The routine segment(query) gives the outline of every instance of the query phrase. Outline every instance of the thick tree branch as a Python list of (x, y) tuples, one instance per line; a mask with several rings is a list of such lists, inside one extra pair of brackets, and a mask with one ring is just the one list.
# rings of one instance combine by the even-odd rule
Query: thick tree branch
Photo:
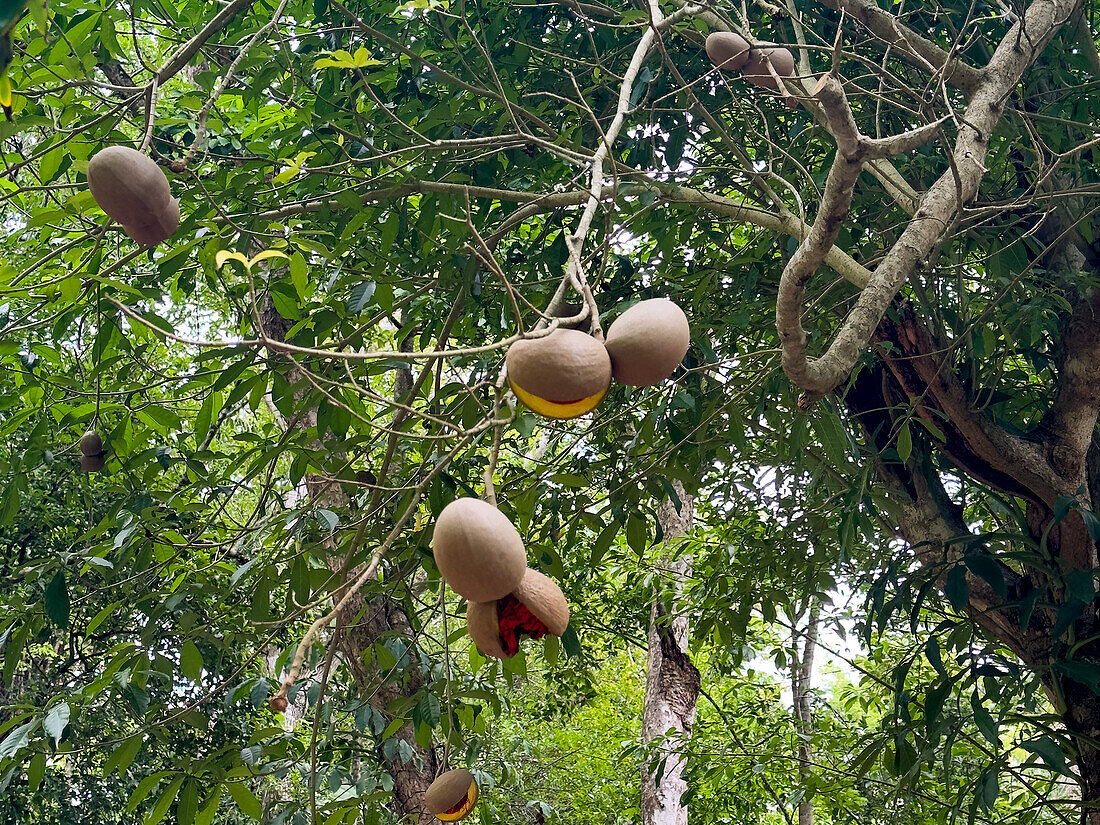
[[(962, 509), (951, 500), (927, 457), (916, 444), (914, 454), (905, 465), (877, 460), (878, 474), (890, 489), (899, 507), (899, 530), (917, 558), (942, 589), (950, 570), (961, 563), (966, 552), (981, 552), (998, 565), (1006, 585), (1007, 598), (1002, 598), (988, 582), (968, 572), (969, 612), (974, 620), (1028, 661), (1038, 661), (1043, 653), (1035, 647), (1039, 642), (1019, 628), (1018, 610), (1012, 603), (1026, 586), (1024, 578), (983, 550), (974, 550), (974, 537), (963, 517)], [(881, 363), (860, 372), (844, 396), (844, 402), (880, 453), (894, 444), (895, 417), (892, 412), (899, 399), (894, 397), (892, 376)], [(899, 387), (907, 395), (908, 389)]]
[(893, 152), (904, 151), (927, 140), (933, 133), (936, 123), (892, 138), (873, 140), (860, 133), (840, 82), (831, 73), (822, 77), (814, 91), (827, 117), (830, 132), (836, 138), (838, 150), (827, 179), (819, 209), (813, 224), (782, 273), (776, 307), (777, 328), (781, 342), (784, 369), (793, 382), (809, 389), (831, 389), (832, 385), (820, 388), (814, 373), (815, 363), (808, 359), (808, 338), (800, 323), (806, 284), (817, 270), (834, 244), (849, 212), (855, 187), (865, 163), (872, 158), (882, 158)]
[(976, 89), (982, 80), (982, 71), (967, 64), (961, 58), (946, 51), (903, 24), (893, 15), (883, 10), (872, 0), (820, 0), (823, 4), (837, 11), (843, 11), (861, 23), (877, 37), (913, 64), (923, 69), (942, 74), (946, 82), (962, 91), (969, 97)]
[(1051, 462), (1057, 472), (1069, 480), (1077, 479), (1084, 484), (1086, 455), (1093, 441), (1100, 405), (1100, 292), (1093, 290), (1078, 303), (1071, 316), (1063, 340), (1066, 352), (1059, 376), (1059, 390), (1054, 402), (1044, 421), (1051, 447)]
[[(784, 368), (791, 380), (811, 393), (823, 394), (842, 382), (849, 375), (894, 296), (908, 278), (922, 264), (948, 228), (953, 224), (960, 208), (974, 198), (985, 171), (984, 161), (992, 133), (1004, 110), (1004, 103), (1032, 62), (1076, 8), (1077, 0), (1035, 0), (997, 47), (963, 115), (953, 151), (952, 164), (923, 196), (917, 213), (879, 265), (832, 344), (822, 356), (811, 360), (806, 353), (804, 338), (797, 335), (790, 321), (790, 296), (783, 310), (785, 315)], [(793, 290), (798, 278), (787, 279)], [(801, 268), (812, 258), (800, 260)]]

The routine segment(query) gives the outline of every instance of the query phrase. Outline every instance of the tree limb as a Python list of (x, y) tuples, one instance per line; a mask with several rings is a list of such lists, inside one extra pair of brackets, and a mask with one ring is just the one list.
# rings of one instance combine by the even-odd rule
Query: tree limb
[[(913, 272), (924, 262), (947, 228), (953, 223), (959, 210), (974, 197), (986, 169), (984, 163), (992, 132), (1004, 111), (1004, 103), (1028, 67), (1076, 8), (1078, 0), (1036, 0), (999, 43), (959, 123), (959, 130), (952, 155), (952, 163), (921, 199), (919, 210), (881, 262), (831, 345), (821, 357), (811, 360), (805, 352), (805, 341), (793, 334), (784, 343), (784, 368), (791, 380), (811, 393), (825, 393), (842, 382), (849, 375), (894, 296)], [(797, 284), (796, 279), (787, 279), (792, 290)]]

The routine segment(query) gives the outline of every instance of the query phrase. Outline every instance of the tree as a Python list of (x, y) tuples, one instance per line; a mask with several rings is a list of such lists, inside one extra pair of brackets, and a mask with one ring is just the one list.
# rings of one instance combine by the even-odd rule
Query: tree
[[(688, 789), (684, 776), (683, 740), (690, 739), (698, 698), (700, 675), (687, 653), (689, 634), (688, 620), (676, 603), (682, 587), (682, 579), (691, 573), (691, 559), (686, 553), (674, 551), (667, 563), (670, 581), (666, 591), (655, 593), (648, 630), (648, 649), (645, 699), (642, 714), (642, 738), (645, 745), (655, 744), (655, 754), (643, 770), (641, 794), (643, 823), (657, 825), (687, 825), (689, 808), (682, 800)], [(671, 484), (675, 497), (659, 505), (657, 516), (664, 542), (673, 542), (691, 529), (694, 503), (679, 481)]]
[[(406, 814), (437, 762), (480, 764), (489, 723), (534, 651), (496, 666), (469, 650), (430, 554), (431, 523), (460, 494), (493, 498), (524, 533), (530, 564), (562, 581), (575, 611), (561, 649), (577, 660), (597, 649), (598, 619), (622, 631), (648, 627), (648, 599), (627, 598), (616, 616), (602, 600), (624, 586), (599, 570), (628, 551), (648, 563), (667, 484), (714, 503), (684, 600), (694, 609), (691, 649), (734, 667), (755, 612), (768, 624), (836, 593), (838, 575), (868, 595), (865, 641), (905, 620), (919, 641), (888, 673), (893, 709), (857, 764), (866, 777), (880, 759), (901, 786), (916, 789), (944, 755), (960, 754), (973, 781), (951, 805), (993, 817), (1010, 785), (1056, 817), (1063, 778), (1080, 785), (1077, 813), (1100, 824), (1100, 655), (1095, 642), (1100, 334), (1091, 203), (1099, 62), (1088, 4), (1041, 0), (1017, 7), (949, 3), (885, 10), (867, 0), (709, 8), (672, 0), (644, 4), (293, 0), (91, 6), (57, 0), (12, 29), (13, 122), (2, 124), (5, 247), (0, 358), (5, 366), (2, 526), (11, 530), (43, 486), (67, 503), (69, 537), (20, 570), (0, 621), (9, 690), (51, 649), (79, 662), (51, 696), (28, 693), (0, 732), (0, 783), (63, 747), (51, 709), (131, 708), (133, 726), (111, 734), (86, 725), (74, 748), (100, 754), (147, 733), (179, 743), (188, 714), (227, 700), (243, 742), (211, 744), (196, 762), (153, 760), (128, 801), (194, 822), (199, 781), (215, 789), (198, 810), (226, 803), (280, 823)], [(670, 381), (644, 391), (616, 385), (593, 416), (567, 424), (540, 419), (513, 401), (500, 365), (508, 344), (559, 323), (595, 334), (639, 298), (670, 297), (689, 311), (693, 346)], [(184, 220), (171, 239), (146, 252), (100, 213), (85, 185), (88, 158), (111, 143), (141, 148), (167, 171)], [(726, 30), (754, 45), (749, 70), (714, 69), (704, 38)], [(107, 473), (86, 478), (74, 473), (77, 438), (90, 426), (105, 438)], [(265, 716), (264, 701), (282, 688), (311, 723), (287, 732)], [(761, 61), (768, 43), (791, 48), (795, 71)], [(193, 696), (162, 691), (168, 679), (185, 679)]]

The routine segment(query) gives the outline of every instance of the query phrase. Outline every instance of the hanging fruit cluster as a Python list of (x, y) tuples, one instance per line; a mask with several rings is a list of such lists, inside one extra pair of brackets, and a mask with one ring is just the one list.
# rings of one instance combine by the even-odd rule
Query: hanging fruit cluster
[(579, 330), (557, 329), (542, 337), (523, 339), (512, 344), (505, 358), (509, 383), (517, 398), (534, 411), (549, 418), (568, 419), (583, 415), (596, 407), (607, 393), (612, 378), (625, 385), (637, 387), (651, 386), (670, 376), (686, 354), (691, 339), (687, 317), (676, 304), (666, 299), (649, 299), (632, 306), (611, 325), (604, 343)]
[(740, 72), (750, 83), (771, 91), (778, 91), (785, 94), (788, 106), (793, 109), (799, 104), (791, 94), (793, 87), (787, 88), (783, 81), (795, 78), (795, 61), (792, 52), (786, 47), (753, 45), (736, 32), (712, 32), (706, 39), (705, 48), (708, 57), (714, 66), (725, 71)]

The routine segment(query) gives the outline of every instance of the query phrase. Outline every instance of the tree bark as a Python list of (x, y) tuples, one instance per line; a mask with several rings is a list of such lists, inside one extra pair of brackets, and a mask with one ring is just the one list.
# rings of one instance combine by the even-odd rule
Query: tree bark
[[(373, 657), (363, 656), (378, 640), (398, 636), (411, 645), (414, 637), (409, 619), (402, 606), (387, 594), (368, 602), (357, 593), (338, 618), (331, 643), (337, 645), (349, 671), (371, 705), (389, 720), (388, 706), (396, 700), (413, 696), (424, 687), (425, 677), (415, 656), (411, 656), (400, 674), (385, 673), (373, 662)], [(403, 725), (392, 737), (405, 741), (413, 756), (407, 762), (396, 749), (389, 754), (380, 749), (377, 758), (394, 779), (394, 811), (402, 821), (430, 825), (437, 820), (423, 806), (422, 797), (436, 775), (438, 762), (434, 751), (421, 748), (416, 742), (412, 723)], [(323, 476), (311, 475), (305, 479), (311, 504), (338, 512), (348, 513), (349, 497), (339, 483)], [(283, 342), (291, 324), (277, 313), (269, 300), (263, 309), (262, 318), (265, 336)], [(301, 429), (316, 428), (318, 409), (314, 406), (303, 410), (296, 410), (297, 416), (291, 426)], [(399, 374), (394, 392), (401, 398), (411, 382), (409, 378)], [(303, 367), (297, 366), (285, 376), (292, 387), (302, 380)], [(345, 559), (335, 553), (330, 556), (330, 566), (335, 572), (343, 568)], [(345, 572), (347, 580), (354, 580), (360, 571), (354, 569)]]
[[(700, 675), (687, 654), (689, 624), (687, 616), (678, 614), (667, 615), (661, 593), (654, 596), (649, 625), (647, 675), (643, 709), (642, 736), (646, 745), (664, 736), (655, 748), (658, 755), (642, 768), (641, 798), (643, 825), (688, 825), (688, 807), (680, 801), (688, 787), (684, 775), (685, 761), (680, 752), (683, 745), (690, 739), (700, 687)], [(672, 501), (665, 501), (658, 507), (657, 516), (666, 541), (682, 536), (691, 528), (693, 517), (693, 501), (677, 480), (672, 484), (682, 504), (678, 512)], [(681, 587), (683, 578), (691, 574), (691, 558), (684, 555), (670, 560), (668, 566), (672, 579), (670, 587), (673, 602)]]
[[(798, 740), (797, 760), (800, 783), (804, 785), (810, 776), (813, 753), (811, 737), (813, 729), (811, 698), (813, 663), (817, 643), (820, 606), (816, 601), (810, 607), (806, 630), (802, 633), (796, 631), (792, 639), (795, 656), (791, 666), (792, 701), (795, 717), (795, 727)], [(814, 810), (812, 798), (804, 798), (798, 803), (798, 825), (814, 825)], [(800, 652), (800, 636), (804, 639)]]

